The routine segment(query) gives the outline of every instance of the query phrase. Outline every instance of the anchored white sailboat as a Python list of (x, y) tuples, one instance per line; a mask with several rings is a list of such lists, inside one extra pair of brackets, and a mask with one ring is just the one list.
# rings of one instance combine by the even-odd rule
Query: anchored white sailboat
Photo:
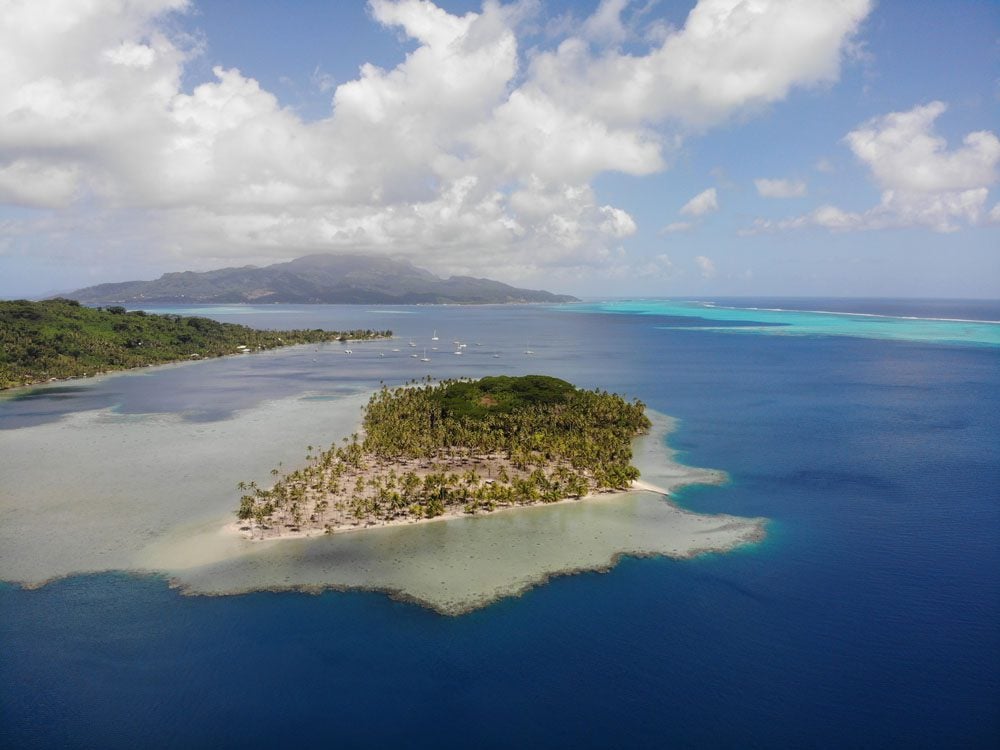
[(437, 341), (440, 339), (439, 338), (436, 333), (436, 330), (434, 330), (431, 339), (433, 341)]

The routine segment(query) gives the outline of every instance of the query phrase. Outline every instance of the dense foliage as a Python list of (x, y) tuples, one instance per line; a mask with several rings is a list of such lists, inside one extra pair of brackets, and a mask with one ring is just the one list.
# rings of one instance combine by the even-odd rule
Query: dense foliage
[(626, 486), (631, 478), (631, 439), (650, 425), (640, 402), (628, 403), (618, 395), (577, 389), (568, 382), (547, 376), (532, 375), (520, 377), (492, 377), (473, 382), (453, 381), (416, 388), (384, 389), (373, 397), (364, 414), (365, 450), (383, 458), (429, 458), (442, 451), (459, 448), (481, 454), (503, 453), (516, 464), (546, 464), (559, 460), (568, 462), (573, 468), (591, 471), (600, 487)]
[(553, 377), (537, 375), (529, 375), (521, 377), (497, 376), (483, 378), (477, 381), (455, 381), (433, 390), (429, 395), (433, 402), (440, 406), (441, 414), (462, 421), (483, 419), (489, 415), (506, 414), (529, 407), (551, 405), (567, 402), (576, 389), (570, 383)]
[(298, 531), (302, 525), (334, 531), (341, 526), (382, 523), (397, 519), (434, 517), (456, 506), (470, 513), (508, 505), (549, 502), (582, 495), (593, 490), (626, 489), (640, 474), (631, 463), (631, 439), (651, 426), (640, 400), (629, 402), (612, 393), (578, 389), (565, 381), (543, 375), (491, 377), (475, 381), (427, 382), (394, 389), (384, 388), (372, 397), (364, 411), (364, 440), (355, 435), (340, 446), (307, 456), (307, 465), (286, 475), (274, 468), (275, 485), (268, 490), (244, 483), (238, 518), (256, 523), (261, 536), (281, 534), (284, 527)]
[(0, 388), (46, 381), (50, 379), (83, 376), (105, 371), (198, 358), (205, 358), (294, 344), (390, 336), (392, 331), (357, 330), (342, 332), (317, 329), (282, 331), (259, 330), (235, 324), (218, 322), (207, 318), (148, 314), (142, 311), (127, 312), (124, 307), (89, 308), (67, 298), (43, 301), (0, 301)]

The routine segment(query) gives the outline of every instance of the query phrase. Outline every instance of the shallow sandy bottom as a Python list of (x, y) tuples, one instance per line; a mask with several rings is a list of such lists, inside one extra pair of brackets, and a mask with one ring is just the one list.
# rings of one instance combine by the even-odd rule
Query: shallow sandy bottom
[[(683, 558), (705, 551), (724, 551), (763, 537), (763, 520), (701, 515), (682, 510), (657, 493), (641, 491), (409, 526), (372, 529), (326, 537), (251, 542), (223, 531), (237, 501), (236, 482), (242, 479), (268, 483), (267, 470), (281, 460), (287, 467), (300, 461), (308, 444), (326, 445), (353, 431), (367, 394), (319, 402), (302, 397), (267, 403), (221, 423), (189, 423), (175, 416), (145, 415), (123, 417), (107, 411), (77, 413), (56, 424), (0, 432), (0, 578), (31, 586), (74, 573), (114, 570), (162, 573), (187, 594), (230, 594), (258, 590), (374, 589), (454, 615), (523, 591), (561, 573), (609, 569), (621, 555), (661, 555)], [(721, 483), (725, 474), (677, 465), (665, 441), (673, 421), (653, 413), (654, 429), (636, 443), (636, 462), (647, 482), (669, 489), (691, 483)]]

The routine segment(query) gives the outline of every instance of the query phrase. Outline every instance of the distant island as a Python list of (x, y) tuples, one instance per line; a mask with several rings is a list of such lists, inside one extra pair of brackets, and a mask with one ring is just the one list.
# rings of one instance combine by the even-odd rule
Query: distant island
[(243, 353), (303, 343), (357, 340), (390, 337), (393, 332), (370, 330), (331, 331), (319, 329), (279, 331), (259, 330), (236, 324), (218, 322), (207, 318), (148, 314), (140, 310), (128, 312), (124, 307), (88, 308), (74, 300), (59, 298), (38, 302), (22, 300), (0, 302), (0, 389), (149, 365)]
[(305, 466), (283, 474), (280, 467), (273, 469), (274, 485), (267, 490), (252, 482), (240, 482), (237, 489), (243, 493), (237, 513), (237, 526), (248, 538), (269, 539), (415, 522), (433, 518), (486, 512), (505, 507), (555, 502), (596, 492), (628, 489), (638, 480), (639, 470), (631, 464), (631, 440), (651, 427), (643, 403), (605, 392), (579, 389), (562, 379), (540, 375), (421, 383), (392, 389), (385, 387), (371, 398), (363, 413), (363, 439), (357, 433), (324, 451), (310, 446)]
[(88, 304), (229, 304), (233, 303), (414, 304), (481, 304), (577, 301), (575, 297), (519, 288), (488, 279), (458, 276), (443, 279), (406, 261), (383, 256), (355, 254), (318, 254), (264, 267), (249, 266), (202, 272), (181, 272), (165, 274), (156, 280), (101, 284), (78, 290), (67, 295)]

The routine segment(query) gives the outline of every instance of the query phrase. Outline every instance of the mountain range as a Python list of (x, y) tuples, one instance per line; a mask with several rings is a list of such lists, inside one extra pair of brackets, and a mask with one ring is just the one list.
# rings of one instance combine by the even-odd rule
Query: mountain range
[(98, 284), (63, 295), (87, 304), (129, 303), (133, 304), (236, 303), (417, 304), (479, 304), (577, 301), (572, 296), (519, 288), (485, 278), (454, 276), (444, 279), (407, 261), (381, 256), (354, 254), (319, 254), (262, 267), (248, 266), (201, 272), (186, 271), (164, 274), (157, 280)]

